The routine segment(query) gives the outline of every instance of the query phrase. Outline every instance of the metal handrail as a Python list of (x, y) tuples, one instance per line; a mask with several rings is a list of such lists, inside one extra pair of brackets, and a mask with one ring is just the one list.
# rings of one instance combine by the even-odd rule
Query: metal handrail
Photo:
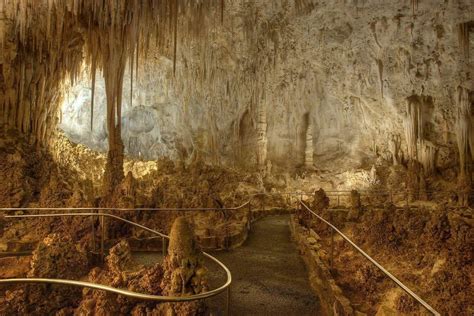
[(359, 247), (335, 226), (320, 216), (312, 210), (301, 200), (299, 200), (300, 204), (306, 208), (306, 210), (329, 226), (352, 246), (361, 254), (373, 264), (394, 282), (424, 307), (433, 314), (437, 316), (440, 316), (440, 313), (438, 312), (426, 302), (422, 299), (405, 285), (397, 278), (388, 271)]
[[(0, 211), (42, 210), (57, 211), (80, 210), (103, 211), (208, 211), (221, 211), (238, 210), (250, 205), (252, 199), (258, 196), (277, 195), (293, 195), (298, 197), (314, 195), (314, 192), (304, 192), (277, 192), (273, 193), (261, 192), (249, 195), (249, 200), (240, 206), (227, 208), (0, 208)], [(227, 273), (227, 282), (219, 288), (205, 293), (186, 297), (175, 297), (177, 300), (166, 300), (170, 297), (143, 294), (92, 283), (68, 280), (60, 284), (66, 284), (103, 290), (132, 297), (162, 301), (190, 301), (210, 297), (216, 295), (229, 288), (231, 281), (231, 274), (227, 267), (217, 259), (204, 252), (203, 254), (220, 265)], [(357, 250), (376, 266), (393, 281), (427, 309), (435, 315), (441, 315), (400, 281), (373, 259), (333, 225), (315, 213), (300, 199), (298, 199), (299, 203), (303, 205), (308, 211), (327, 224), (353, 246)], [(65, 214), (47, 214), (25, 215), (7, 215), (3, 217), (8, 218), (37, 217), (72, 216), (103, 216), (115, 218), (154, 233), (164, 238), (170, 238), (165, 235), (139, 224), (111, 214), (101, 213), (67, 213)], [(52, 280), (50, 279), (19, 278), (17, 279), (0, 279), (0, 283), (37, 282), (45, 282), (40, 280)], [(380, 193), (385, 192), (390, 195), (390, 191), (379, 191), (357, 190), (360, 192)], [(335, 190), (333, 191), (324, 191), (327, 193), (349, 193), (352, 191)], [(398, 192), (401, 194), (407, 194), (408, 190)], [(429, 192), (452, 192), (439, 190)], [(140, 297), (130, 296), (131, 295), (141, 295)], [(60, 283), (58, 282), (48, 282), (51, 283)]]
[[(145, 294), (89, 282), (62, 279), (42, 278), (18, 278), (0, 279), (0, 283), (44, 283), (70, 285), (95, 289), (122, 295), (132, 298), (165, 302), (178, 302), (193, 301), (208, 298), (219, 294), (225, 290), (228, 291), (229, 287), (232, 282), (232, 276), (230, 271), (220, 260), (203, 251), (203, 255), (215, 262), (226, 272), (227, 279), (225, 284), (216, 289), (206, 292), (188, 296), (164, 296)], [(47, 217), (83, 216), (99, 216), (110, 217), (124, 222), (143, 229), (147, 231), (155, 234), (163, 238), (169, 239), (169, 236), (142, 225), (111, 214), (103, 213), (65, 213), (61, 214), (44, 214), (22, 215), (6, 215), (5, 218), (24, 218)], [(227, 296), (229, 298), (229, 292)]]
[(66, 211), (70, 210), (85, 211), (133, 211), (192, 211), (222, 211), (235, 210), (242, 209), (250, 203), (250, 200), (237, 207), (219, 208), (122, 208), (100, 207), (78, 207), (80, 208), (64, 207), (51, 208), (47, 207), (27, 207), (5, 208), (0, 208), (0, 211), (26, 211), (30, 210), (43, 211)]
[[(67, 211), (71, 210), (80, 211), (177, 211), (188, 212), (211, 211), (231, 211), (241, 209), (249, 205), (251, 200), (259, 196), (279, 195), (300, 196), (312, 196), (314, 192), (295, 191), (297, 192), (260, 192), (249, 194), (249, 200), (242, 204), (236, 207), (208, 208), (210, 207), (202, 208), (124, 208), (102, 207), (80, 207), (76, 208), (66, 207), (58, 207), (54, 208), (48, 207), (6, 207), (0, 208), (0, 211), (29, 211), (33, 210), (38, 211)], [(402, 190), (393, 192), (386, 190), (357, 190), (357, 192), (365, 194), (370, 192), (370, 195), (378, 195), (382, 196), (389, 195), (395, 196), (398, 195), (405, 195), (412, 191), (408, 190)], [(338, 193), (348, 193), (347, 196), (351, 193), (351, 190), (325, 190), (326, 196), (346, 196), (346, 194), (342, 195)], [(452, 193), (456, 191), (442, 190), (426, 190), (425, 193)], [(474, 190), (470, 190), (471, 194)]]

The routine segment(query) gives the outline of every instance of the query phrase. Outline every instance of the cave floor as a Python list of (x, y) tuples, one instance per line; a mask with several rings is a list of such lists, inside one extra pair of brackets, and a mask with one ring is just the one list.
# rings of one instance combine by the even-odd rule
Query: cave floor
[[(319, 315), (319, 299), (314, 295), (309, 283), (307, 270), (290, 235), (289, 220), (289, 215), (279, 215), (262, 218), (253, 224), (247, 240), (241, 247), (228, 251), (213, 252), (213, 254), (227, 266), (232, 273), (233, 279), (231, 291), (230, 315)], [(208, 302), (214, 315), (225, 315), (225, 293), (208, 300)], [(213, 289), (224, 282), (224, 272), (213, 265), (209, 265), (210, 280)]]

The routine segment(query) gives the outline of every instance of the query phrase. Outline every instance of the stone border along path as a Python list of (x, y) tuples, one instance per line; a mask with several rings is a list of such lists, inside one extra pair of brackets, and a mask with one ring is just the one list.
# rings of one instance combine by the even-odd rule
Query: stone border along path
[[(232, 276), (230, 311), (230, 315), (296, 315), (300, 316), (307, 315), (320, 315), (320, 306), (319, 301), (310, 287), (307, 270), (303, 261), (291, 237), (289, 225), (290, 215), (273, 215), (262, 218), (253, 223), (248, 238), (242, 246), (229, 251), (216, 251), (210, 253), (220, 260), (230, 269)], [(225, 315), (225, 294), (223, 293), (206, 301), (210, 307), (212, 315)], [(223, 282), (224, 276), (212, 265), (206, 263), (209, 270), (209, 277), (212, 289)]]

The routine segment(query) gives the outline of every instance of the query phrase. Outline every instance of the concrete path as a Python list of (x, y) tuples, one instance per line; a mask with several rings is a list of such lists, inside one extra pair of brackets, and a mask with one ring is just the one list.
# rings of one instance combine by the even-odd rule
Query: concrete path
[[(212, 252), (213, 254), (231, 270), (233, 277), (233, 282), (231, 286), (231, 292), (230, 315), (237, 315), (319, 315), (319, 303), (312, 291), (309, 284), (306, 268), (290, 236), (289, 221), (289, 215), (268, 216), (254, 223), (248, 239), (243, 246), (231, 251)], [(208, 300), (213, 315), (225, 315), (225, 293)], [(211, 286), (221, 285), (224, 279), (223, 273), (216, 273), (218, 269), (213, 265), (209, 265)]]

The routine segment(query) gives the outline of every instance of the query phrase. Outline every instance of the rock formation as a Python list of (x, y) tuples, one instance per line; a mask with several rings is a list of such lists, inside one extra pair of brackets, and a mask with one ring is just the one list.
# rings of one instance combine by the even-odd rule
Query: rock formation
[[(86, 275), (89, 268), (89, 264), (87, 256), (84, 250), (77, 246), (75, 244), (71, 237), (64, 235), (52, 234), (39, 243), (32, 256), (30, 269), (28, 273), (28, 277), (35, 278), (47, 278), (78, 279)], [(62, 311), (68, 311), (72, 307), (78, 304), (81, 294), (81, 289), (75, 287), (65, 286), (50, 286), (42, 284), (34, 284), (30, 285), (19, 285), (11, 291), (7, 291), (6, 299), (0, 305), (0, 314), (26, 314), (39, 315), (50, 314)]]
[[(208, 286), (206, 276), (206, 270), (203, 265), (202, 258), (196, 246), (196, 242), (194, 234), (186, 220), (182, 217), (178, 217), (174, 222), (170, 232), (170, 238), (167, 257), (164, 262), (164, 274), (162, 284), (163, 292), (168, 295), (190, 295), (200, 293), (207, 290)], [(191, 303), (173, 304), (168, 305), (169, 310), (178, 315), (196, 315), (203, 308), (202, 303), (198, 302), (189, 302)]]

